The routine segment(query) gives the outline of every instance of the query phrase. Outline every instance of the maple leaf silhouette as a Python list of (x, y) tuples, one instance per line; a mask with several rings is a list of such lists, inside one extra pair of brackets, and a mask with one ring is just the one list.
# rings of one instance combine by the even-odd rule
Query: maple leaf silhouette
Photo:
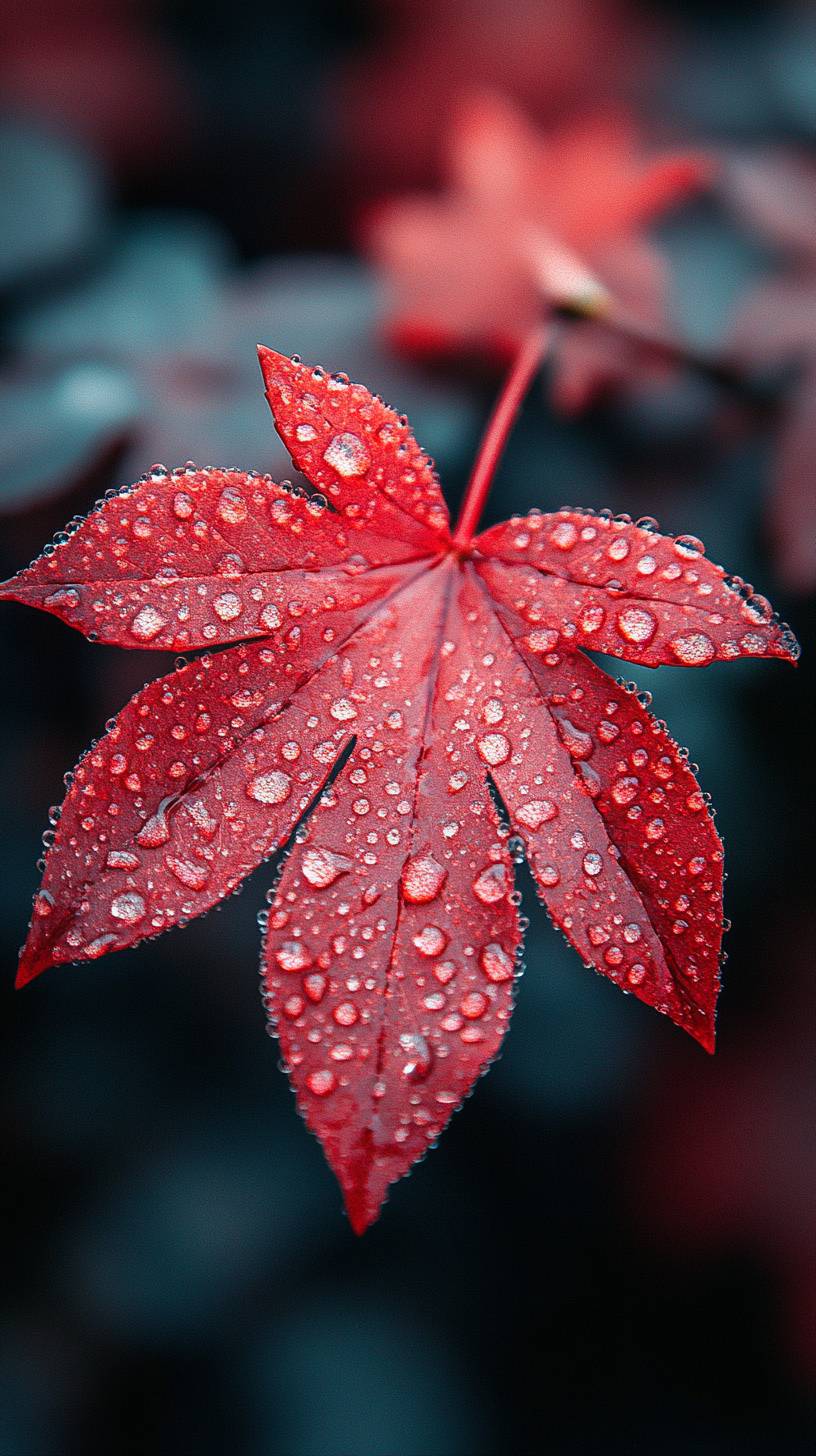
[(430, 1146), (499, 1049), (510, 1016), (522, 936), (508, 833), (493, 798), (498, 793), (551, 915), (584, 960), (712, 1048), (722, 932), (722, 850), (707, 805), (683, 753), (633, 692), (613, 682), (582, 650), (588, 648), (640, 663), (697, 665), (744, 656), (796, 657), (796, 643), (765, 602), (705, 558), (701, 542), (587, 511), (532, 512), (476, 535), (478, 517), (515, 408), (540, 359), (541, 343), (523, 349), (486, 436), (457, 527), (452, 533), (439, 480), (402, 418), (366, 389), (261, 348), (261, 365), (278, 432), (317, 496), (294, 493), (266, 476), (212, 468), (153, 473), (109, 500), (0, 590), (0, 596), (47, 610), (92, 638), (126, 647), (209, 651), (140, 690), (76, 767), (49, 852), (17, 978), (22, 985), (50, 965), (92, 959), (188, 921), (233, 891), (263, 860), (292, 841), (270, 904), (263, 942), (264, 995), (301, 1108), (342, 1184), (351, 1223), (360, 1232), (376, 1217), (387, 1190)]
[(660, 254), (644, 235), (644, 226), (699, 189), (711, 176), (711, 162), (695, 154), (664, 155), (647, 163), (641, 159), (632, 122), (621, 112), (591, 116), (547, 136), (540, 135), (506, 99), (485, 93), (460, 103), (446, 145), (447, 190), (440, 196), (414, 195), (384, 203), (370, 215), (364, 227), (366, 244), (390, 284), (389, 334), (398, 346), (417, 352), (490, 351), (499, 359), (511, 357), (529, 332), (554, 308), (573, 310), (586, 319), (560, 340), (554, 378), (555, 401), (565, 409), (583, 408), (604, 388), (620, 385), (645, 367), (654, 368), (655, 357), (643, 342), (592, 323), (592, 316), (634, 324), (642, 336), (659, 335), (664, 325), (665, 276)]
[(816, 452), (816, 166), (809, 160), (783, 152), (732, 159), (723, 172), (724, 190), (738, 212), (784, 258), (784, 269), (758, 283), (738, 309), (730, 344), (738, 360), (749, 366), (789, 367), (796, 374), (782, 412), (767, 520), (780, 574), (789, 589), (808, 593), (816, 587), (816, 498), (812, 483), (812, 467)]

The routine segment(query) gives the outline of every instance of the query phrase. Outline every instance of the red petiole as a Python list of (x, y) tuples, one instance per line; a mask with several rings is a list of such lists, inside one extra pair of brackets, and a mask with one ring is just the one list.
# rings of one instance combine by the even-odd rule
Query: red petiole
[(466, 490), (460, 514), (453, 534), (453, 545), (460, 550), (467, 550), (477, 528), (500, 460), (522, 403), (533, 379), (540, 368), (551, 339), (552, 329), (543, 327), (530, 335), (521, 346), (498, 398), (482, 440)]

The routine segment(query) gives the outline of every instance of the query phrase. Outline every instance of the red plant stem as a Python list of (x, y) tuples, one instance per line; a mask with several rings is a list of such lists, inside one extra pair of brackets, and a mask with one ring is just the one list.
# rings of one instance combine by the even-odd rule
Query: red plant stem
[(622, 309), (613, 306), (608, 311), (589, 314), (579, 309), (561, 306), (556, 309), (558, 315), (567, 319), (590, 322), (595, 326), (610, 333), (671, 364), (683, 367), (742, 398), (752, 402), (766, 403), (768, 391), (752, 379), (732, 361), (703, 353), (645, 324)]
[(551, 328), (543, 327), (529, 335), (520, 348), (495, 405), (483, 437), (467, 487), (453, 537), (453, 545), (460, 550), (467, 549), (480, 520), (495, 473), (520, 407), (532, 381), (541, 366), (551, 338)]

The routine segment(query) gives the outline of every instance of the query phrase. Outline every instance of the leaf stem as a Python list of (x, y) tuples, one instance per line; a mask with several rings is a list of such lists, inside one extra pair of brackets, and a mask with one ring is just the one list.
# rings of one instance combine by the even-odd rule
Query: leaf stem
[(552, 330), (545, 326), (531, 333), (521, 345), (495, 405), (480, 445), (454, 532), (453, 543), (457, 549), (467, 550), (482, 514), (495, 473), (520, 407), (533, 379), (541, 366), (551, 340)]
[(769, 392), (731, 361), (705, 353), (675, 339), (659, 330), (645, 324), (622, 308), (614, 305), (607, 310), (586, 311), (581, 308), (562, 304), (555, 306), (556, 317), (582, 322), (588, 322), (672, 364), (682, 367), (737, 396), (760, 403), (766, 403)]

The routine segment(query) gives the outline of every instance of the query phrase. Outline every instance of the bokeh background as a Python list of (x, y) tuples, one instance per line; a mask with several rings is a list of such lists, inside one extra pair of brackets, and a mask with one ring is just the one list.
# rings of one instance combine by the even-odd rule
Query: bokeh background
[[(361, 1242), (352, 1235), (319, 1148), (297, 1117), (257, 996), (257, 915), (273, 871), (266, 865), (218, 914), (136, 950), (10, 991), (49, 810), (81, 749), (164, 658), (90, 645), (50, 618), (7, 605), (0, 616), (0, 832), (2, 1237), (0, 1241), (0, 1456), (184, 1453), (211, 1456), (613, 1456), (634, 1451), (786, 1456), (812, 1449), (816, 1332), (813, 1131), (814, 974), (811, 593), (779, 561), (767, 523), (791, 370), (775, 381), (774, 408), (741, 409), (712, 382), (687, 369), (565, 419), (536, 388), (517, 428), (490, 503), (490, 517), (568, 502), (658, 516), (665, 529), (702, 535), (711, 554), (767, 592), (806, 644), (798, 670), (762, 663), (637, 673), (712, 793), (727, 854), (728, 953), (716, 1059), (576, 961), (530, 895), (526, 968), (504, 1053), (428, 1160), (395, 1190), (381, 1220)], [(477, 82), (502, 90), (546, 130), (608, 100), (631, 107), (647, 138), (748, 158), (769, 147), (816, 157), (816, 18), (811, 6), (639, 5), (620, 0), (303, 0), (290, 5), (174, 0), (4, 0), (0, 44), (0, 576), (18, 569), (70, 517), (159, 460), (172, 467), (188, 457), (288, 473), (261, 395), (253, 348), (257, 339), (360, 378), (407, 412), (456, 500), (496, 383), (489, 367), (403, 358), (385, 341), (381, 283), (359, 248), (359, 219), (375, 201), (439, 182), (441, 142), (457, 94)], [(661, 224), (677, 331), (697, 347), (721, 351), (741, 300), (789, 264), (717, 195), (705, 195)], [(801, 326), (816, 358), (813, 275)], [(813, 455), (796, 500), (812, 493)]]

